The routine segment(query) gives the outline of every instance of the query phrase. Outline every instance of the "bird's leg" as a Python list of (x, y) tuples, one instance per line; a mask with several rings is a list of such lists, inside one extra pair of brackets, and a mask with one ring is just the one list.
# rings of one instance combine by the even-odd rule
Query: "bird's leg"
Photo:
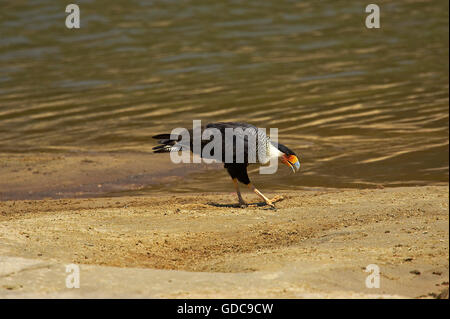
[(233, 178), (233, 182), (235, 187), (239, 202), (239, 206), (247, 206), (247, 204), (243, 199), (241, 195), (238, 182), (236, 178)]
[(275, 208), (273, 201), (270, 200), (265, 196), (257, 189), (253, 186), (254, 185), (250, 183), (249, 182), (248, 187), (254, 192), (261, 198), (265, 201), (265, 203), (273, 208)]

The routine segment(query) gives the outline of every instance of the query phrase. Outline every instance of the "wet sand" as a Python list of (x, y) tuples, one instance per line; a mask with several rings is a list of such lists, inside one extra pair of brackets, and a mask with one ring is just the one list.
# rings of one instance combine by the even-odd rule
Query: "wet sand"
[[(253, 194), (244, 195), (255, 207), (241, 208), (234, 206), (236, 199), (234, 194), (165, 195), (104, 198), (4, 201), (0, 205), (0, 297), (124, 297), (179, 298), (206, 297), (335, 298), (339, 297), (372, 298), (376, 297), (433, 298), (448, 289), (449, 271), (449, 186), (425, 186), (363, 190), (292, 191), (280, 192), (286, 198), (277, 204), (277, 210), (266, 209)], [(65, 288), (65, 266), (69, 263), (81, 264), (81, 289)], [(368, 274), (364, 270), (369, 263), (378, 265), (381, 272), (380, 288), (366, 289), (365, 281)]]
[(97, 197), (105, 194), (119, 196), (124, 192), (132, 193), (156, 185), (170, 185), (178, 182), (188, 175), (199, 171), (206, 172), (213, 170), (222, 169), (223, 165), (218, 164), (190, 163), (182, 163), (175, 165), (171, 162), (169, 156), (156, 156), (152, 153), (126, 152), (105, 153), (85, 152), (61, 153), (0, 154), (0, 200), (66, 198)]

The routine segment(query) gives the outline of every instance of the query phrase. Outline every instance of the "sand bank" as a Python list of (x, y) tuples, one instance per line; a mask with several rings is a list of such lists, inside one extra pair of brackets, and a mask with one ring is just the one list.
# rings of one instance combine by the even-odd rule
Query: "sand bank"
[[(449, 267), (449, 186), (429, 186), (367, 190), (339, 190), (319, 192), (308, 191), (282, 192), (286, 200), (277, 203), (277, 211), (260, 206), (242, 209), (234, 206), (236, 196), (228, 194), (189, 195), (12, 201), (0, 202), (0, 297), (173, 297), (178, 298), (201, 297), (264, 297), (287, 298), (320, 297), (433, 297), (448, 288)], [(65, 288), (65, 265), (70, 262), (81, 266), (81, 289)], [(381, 272), (380, 288), (365, 288), (367, 274), (364, 270), (369, 263), (378, 265)], [(257, 197), (246, 193), (250, 202), (258, 203)]]

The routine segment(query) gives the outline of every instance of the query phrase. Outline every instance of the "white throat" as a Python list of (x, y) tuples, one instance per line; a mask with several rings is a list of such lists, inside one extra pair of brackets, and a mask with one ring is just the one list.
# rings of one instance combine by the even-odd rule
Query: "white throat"
[(268, 152), (269, 158), (278, 158), (285, 154), (282, 152), (271, 143), (269, 143), (269, 148)]

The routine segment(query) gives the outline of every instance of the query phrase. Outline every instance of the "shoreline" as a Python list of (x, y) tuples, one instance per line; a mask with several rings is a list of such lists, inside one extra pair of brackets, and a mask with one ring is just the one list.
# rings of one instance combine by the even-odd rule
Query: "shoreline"
[[(310, 191), (287, 191), (279, 193), (286, 198), (277, 204), (277, 210), (270, 210), (263, 206), (240, 208), (235, 207), (236, 197), (231, 194), (165, 195), (75, 199), (6, 201), (0, 202), (0, 258), (3, 272), (0, 276), (0, 298), (29, 297), (81, 298), (86, 297), (201, 298), (362, 298), (431, 298), (448, 289), (449, 271), (448, 264), (449, 186), (425, 186), (377, 189)], [(85, 280), (80, 289), (68, 290), (64, 285), (66, 263), (79, 264)], [(381, 284), (379, 289), (365, 288), (365, 266), (376, 263), (381, 268)], [(244, 196), (251, 204), (260, 202), (255, 196), (245, 192)], [(277, 195), (268, 191), (268, 196)]]
[[(144, 152), (133, 152), (85, 152), (12, 154), (0, 153), (0, 201), (16, 200), (69, 199), (134, 196), (173, 195), (205, 193), (210, 190), (209, 194), (235, 192), (230, 179), (221, 163), (185, 163), (173, 164), (168, 156)], [(321, 191), (371, 189), (377, 189), (386, 187), (443, 186), (448, 185), (448, 172), (441, 181), (392, 181), (378, 182), (367, 176), (360, 181), (350, 181), (334, 182), (330, 177), (329, 182), (324, 182), (323, 176), (318, 176), (307, 167), (298, 174), (294, 174), (286, 167), (280, 167), (280, 171), (270, 176), (258, 174), (256, 166), (249, 166), (249, 172), (252, 182), (264, 192), (293, 191)]]
[(75, 152), (73, 153), (63, 153), (13, 154), (0, 154), (0, 195), (0, 201), (17, 200), (33, 200), (71, 198), (98, 198), (104, 196), (121, 196), (122, 192), (133, 193), (155, 185), (170, 184), (178, 181), (192, 173), (217, 169), (218, 165), (190, 164), (168, 165), (167, 158), (144, 152), (108, 152), (104, 153), (94, 152)]

